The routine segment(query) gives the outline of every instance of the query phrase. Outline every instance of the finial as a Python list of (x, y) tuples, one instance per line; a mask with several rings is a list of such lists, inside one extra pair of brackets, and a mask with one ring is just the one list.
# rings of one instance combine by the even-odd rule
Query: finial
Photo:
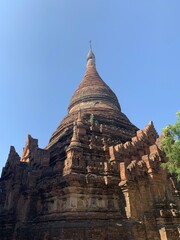
[(91, 59), (93, 60), (93, 61), (95, 65), (95, 56), (93, 52), (92, 51), (92, 42), (90, 39), (89, 43), (90, 45), (90, 49), (87, 56), (87, 61)]

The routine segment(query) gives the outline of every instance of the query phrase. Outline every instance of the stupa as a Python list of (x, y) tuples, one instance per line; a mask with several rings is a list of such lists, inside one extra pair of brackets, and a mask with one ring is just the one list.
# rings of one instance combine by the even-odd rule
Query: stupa
[(180, 219), (179, 204), (180, 206), (178, 185), (175, 179), (162, 169), (160, 164), (167, 160), (160, 148), (160, 140), (152, 122), (148, 123), (144, 129), (140, 130), (130, 122), (126, 115), (122, 113), (120, 105), (115, 94), (99, 75), (96, 69), (95, 55), (90, 48), (87, 58), (87, 65), (85, 74), (80, 84), (71, 99), (67, 115), (60, 124), (52, 135), (48, 144), (44, 149), (38, 148), (38, 140), (28, 135), (21, 158), (17, 153), (14, 147), (10, 147), (10, 152), (0, 179), (0, 240), (114, 240), (179, 240)]

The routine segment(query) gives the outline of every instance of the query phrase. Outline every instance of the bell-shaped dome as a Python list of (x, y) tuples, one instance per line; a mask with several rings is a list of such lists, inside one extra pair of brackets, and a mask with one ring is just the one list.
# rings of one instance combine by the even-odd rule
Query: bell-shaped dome
[(101, 78), (98, 73), (96, 69), (95, 62), (95, 57), (91, 49), (90, 50), (87, 57), (87, 66), (85, 74), (83, 79), (72, 97), (71, 100), (69, 107), (69, 113), (82, 109), (91, 108), (96, 108), (113, 109), (117, 111), (119, 110), (120, 112), (120, 106), (117, 98), (113, 91), (109, 88), (109, 87)]
[(101, 78), (98, 73), (96, 69), (95, 60), (95, 56), (90, 48), (87, 58), (87, 65), (85, 74), (77, 89), (71, 99), (70, 104), (68, 110), (68, 115), (62, 120), (60, 124), (52, 135), (48, 144), (47, 148), (54, 148), (56, 144), (60, 143), (62, 149), (68, 143), (72, 137), (72, 133), (73, 123), (77, 120), (78, 114), (80, 111), (85, 121), (89, 122), (90, 115), (93, 115), (97, 122), (109, 128), (116, 127), (123, 133), (117, 137), (114, 137), (109, 129), (109, 138), (114, 139), (115, 143), (116, 142), (115, 138), (116, 138), (120, 141), (125, 142), (131, 139), (135, 135), (138, 128), (133, 125), (126, 116), (121, 111), (120, 105), (117, 98), (115, 94), (105, 82)]

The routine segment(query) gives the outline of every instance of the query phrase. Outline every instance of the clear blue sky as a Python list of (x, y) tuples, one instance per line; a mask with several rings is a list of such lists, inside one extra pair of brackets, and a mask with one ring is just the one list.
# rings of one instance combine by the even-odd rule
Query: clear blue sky
[(0, 131), (0, 171), (7, 158), (10, 145), (14, 145), (17, 151), (21, 155), (27, 134), (39, 139), (39, 146), (43, 148), (48, 142), (51, 135), (67, 112), (67, 108), (71, 97), (83, 76), (86, 64), (86, 58), (90, 38), (93, 43), (93, 48), (96, 58), (98, 72), (104, 80), (116, 93), (123, 111), (136, 126), (142, 129), (152, 119), (158, 132), (169, 123), (173, 123), (177, 120), (175, 114), (180, 108), (180, 0), (110, 0), (25, 0), (0, 0), (0, 7)]

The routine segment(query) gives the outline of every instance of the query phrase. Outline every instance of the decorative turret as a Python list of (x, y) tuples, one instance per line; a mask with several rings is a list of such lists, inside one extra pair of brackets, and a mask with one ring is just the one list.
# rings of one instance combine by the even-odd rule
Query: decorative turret
[(70, 147), (75, 147), (73, 146), (78, 147), (81, 145), (79, 141), (78, 131), (77, 127), (77, 123), (75, 122), (74, 121), (73, 134), (70, 145)]
[(23, 152), (20, 161), (31, 165), (44, 166), (50, 165), (49, 164), (49, 154), (48, 150), (45, 150), (38, 147), (38, 139), (35, 139), (30, 136), (32, 135), (28, 135), (26, 141), (25, 147), (23, 148)]
[(14, 146), (11, 146), (10, 149), (7, 161), (5, 166), (2, 171), (2, 177), (3, 177), (11, 171), (19, 164), (20, 160), (20, 158), (17, 152), (16, 151)]

